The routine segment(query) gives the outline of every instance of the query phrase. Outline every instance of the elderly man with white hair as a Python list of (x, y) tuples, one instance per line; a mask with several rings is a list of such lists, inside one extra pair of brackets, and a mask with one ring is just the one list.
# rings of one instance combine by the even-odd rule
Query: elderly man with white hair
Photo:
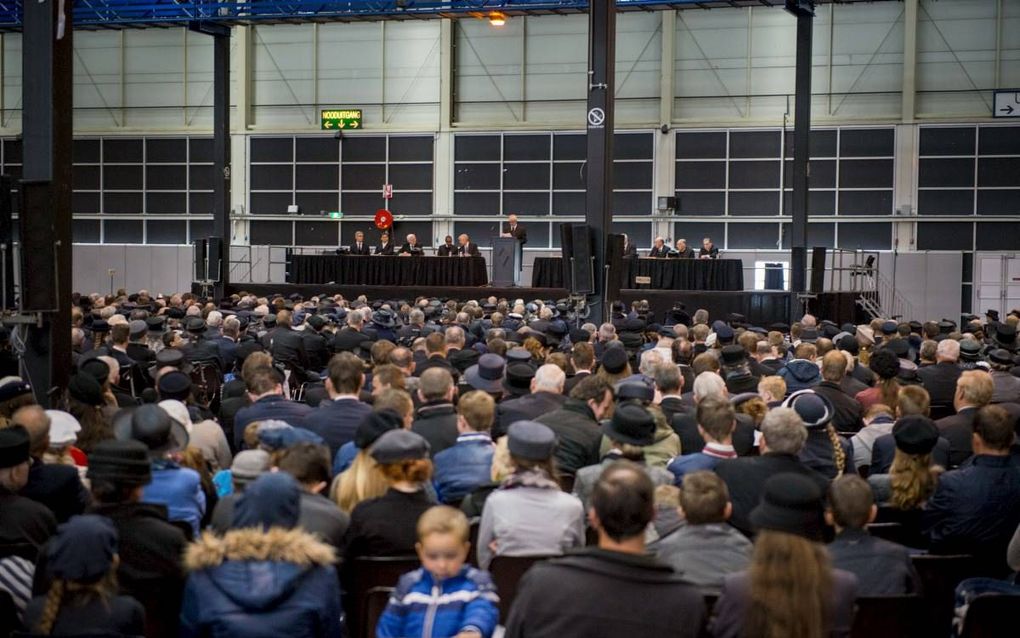
[(423, 254), (424, 249), (414, 234), (408, 234), (406, 237), (406, 241), (400, 249), (399, 254), (403, 256), (414, 255), (419, 255)]
[[(494, 431), (500, 434), (505, 433), (511, 423), (522, 420), (535, 420), (544, 415), (560, 408), (567, 399), (561, 394), (567, 377), (561, 368), (552, 364), (546, 364), (538, 368), (531, 382), (529, 394), (498, 404)], [(494, 434), (494, 439), (499, 437)]]
[[(680, 437), (682, 454), (690, 454), (701, 451), (704, 446), (704, 440), (698, 431), (697, 406), (708, 398), (723, 400), (730, 400), (725, 381), (716, 371), (704, 371), (695, 378), (692, 391), (695, 407), (688, 411), (674, 415), (671, 425)], [(733, 445), (737, 453), (742, 456), (750, 453), (755, 445), (755, 429), (753, 420), (746, 414), (736, 414), (736, 426), (733, 433)], [(746, 395), (737, 395), (734, 399), (750, 398)]]
[(919, 368), (917, 372), (924, 388), (928, 391), (931, 406), (952, 406), (956, 388), (956, 383), (962, 371), (958, 364), (960, 353), (960, 343), (953, 339), (942, 339), (937, 345), (935, 358), (936, 364)]

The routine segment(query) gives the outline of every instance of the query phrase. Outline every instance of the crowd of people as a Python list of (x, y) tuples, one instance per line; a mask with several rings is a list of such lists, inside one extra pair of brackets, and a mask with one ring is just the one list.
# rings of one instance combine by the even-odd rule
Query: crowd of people
[[(235, 295), (216, 303), (187, 294), (120, 293), (73, 297), (74, 370), (61, 410), (44, 410), (30, 384), (14, 374), (0, 379), (0, 616), (6, 629), (49, 635), (240, 636), (493, 636), (751, 636), (806, 638), (849, 635), (858, 599), (919, 592), (913, 554), (967, 554), (984, 578), (960, 584), (964, 601), (984, 591), (1020, 593), (1006, 578), (1020, 567), (1020, 369), (1016, 337), (1020, 312), (924, 323), (887, 321), (839, 325), (807, 315), (791, 325), (752, 326), (743, 316), (689, 315), (679, 307), (657, 318), (644, 302), (613, 304), (610, 321), (597, 325), (576, 321), (566, 303), (487, 298), (474, 301)], [(414, 557), (420, 566), (398, 579), (373, 630), (357, 602), (359, 558)], [(537, 562), (519, 581), (508, 613), (500, 614), (502, 592), (488, 571), (500, 557), (533, 557)], [(896, 523), (899, 543), (869, 533), (875, 522)]]

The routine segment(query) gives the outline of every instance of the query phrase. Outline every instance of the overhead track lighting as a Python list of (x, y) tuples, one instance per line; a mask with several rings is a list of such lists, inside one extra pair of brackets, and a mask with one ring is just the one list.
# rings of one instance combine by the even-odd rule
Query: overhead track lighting
[(507, 15), (500, 11), (493, 11), (488, 14), (488, 18), (491, 26), (497, 27), (501, 27), (505, 25), (507, 20)]

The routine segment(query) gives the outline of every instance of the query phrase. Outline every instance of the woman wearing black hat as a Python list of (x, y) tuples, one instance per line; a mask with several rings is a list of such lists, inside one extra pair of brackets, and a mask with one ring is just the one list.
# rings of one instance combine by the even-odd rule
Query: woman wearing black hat
[(81, 425), (81, 431), (79, 435), (77, 445), (86, 455), (90, 453), (98, 443), (114, 438), (112, 423), (104, 411), (107, 405), (101, 384), (90, 374), (83, 370), (75, 374), (71, 379), (68, 386), (68, 412), (77, 419)]
[(356, 456), (347, 469), (337, 475), (332, 484), (330, 492), (331, 498), (343, 512), (350, 513), (359, 503), (384, 495), (388, 488), (388, 482), (369, 452), (371, 445), (387, 431), (399, 429), (403, 426), (401, 417), (390, 409), (371, 413), (358, 425), (353, 443), (357, 449)]
[(887, 348), (882, 348), (873, 353), (868, 362), (868, 367), (878, 378), (876, 385), (855, 395), (855, 399), (861, 404), (863, 409), (866, 410), (873, 405), (879, 403), (886, 405), (895, 410), (898, 403), (898, 394), (900, 385), (897, 379), (900, 372), (900, 361), (898, 356)]
[(808, 433), (807, 440), (799, 455), (800, 460), (807, 466), (830, 480), (847, 473), (854, 473), (856, 469), (853, 461), (852, 448), (847, 440), (838, 435), (832, 424), (834, 411), (827, 399), (810, 389), (794, 392), (783, 403), (783, 407), (793, 408), (803, 421)]
[(767, 480), (761, 503), (751, 514), (751, 522), (758, 531), (749, 569), (726, 577), (721, 594), (714, 608), (715, 617), (710, 627), (711, 633), (716, 638), (737, 638), (743, 636), (770, 638), (820, 638), (824, 636), (849, 636), (857, 593), (857, 579), (852, 574), (832, 568), (825, 547), (821, 542), (824, 527), (823, 492), (817, 483), (801, 475), (782, 473)]

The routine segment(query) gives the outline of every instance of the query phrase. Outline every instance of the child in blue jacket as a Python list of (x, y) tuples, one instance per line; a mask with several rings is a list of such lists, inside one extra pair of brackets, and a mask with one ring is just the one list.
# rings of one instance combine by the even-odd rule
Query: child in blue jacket
[(416, 548), (423, 567), (402, 576), (377, 624), (376, 637), (381, 638), (490, 638), (498, 622), (498, 596), (488, 573), (464, 564), (470, 549), (468, 520), (462, 512), (449, 506), (436, 506), (423, 513), (417, 524), (418, 541)]

